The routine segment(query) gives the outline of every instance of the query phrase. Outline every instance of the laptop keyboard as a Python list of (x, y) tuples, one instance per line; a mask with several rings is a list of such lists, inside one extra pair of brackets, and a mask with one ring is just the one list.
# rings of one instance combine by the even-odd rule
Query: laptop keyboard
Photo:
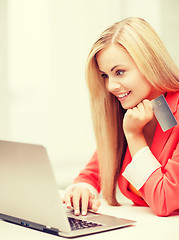
[(79, 230), (87, 228), (102, 226), (102, 224), (92, 222), (88, 221), (85, 221), (74, 218), (68, 217), (69, 222), (72, 230)]

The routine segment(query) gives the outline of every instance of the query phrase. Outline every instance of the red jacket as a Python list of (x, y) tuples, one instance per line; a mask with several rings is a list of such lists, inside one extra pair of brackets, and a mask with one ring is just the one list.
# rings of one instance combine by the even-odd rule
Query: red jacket
[[(153, 141), (151, 148), (151, 151), (156, 158), (160, 163), (162, 167), (158, 169), (153, 173), (151, 175), (139, 191), (142, 197), (142, 198), (136, 195), (128, 189), (129, 182), (120, 174), (118, 182), (118, 185), (122, 193), (127, 197), (132, 200), (135, 204), (143, 206), (150, 206), (150, 207), (156, 215), (163, 216), (167, 216), (175, 210), (179, 209), (179, 124), (165, 132), (164, 133), (158, 123), (155, 133)], [(85, 182), (91, 185), (96, 188), (99, 193), (100, 191), (100, 183), (99, 168), (97, 154), (95, 153), (89, 162), (86, 166), (85, 169), (80, 172), (79, 176), (75, 179), (74, 183), (81, 182)], [(175, 92), (173, 93), (169, 93), (166, 95), (166, 99), (178, 123), (179, 123), (179, 92)], [(127, 149), (122, 168), (122, 173), (131, 160), (129, 149)]]

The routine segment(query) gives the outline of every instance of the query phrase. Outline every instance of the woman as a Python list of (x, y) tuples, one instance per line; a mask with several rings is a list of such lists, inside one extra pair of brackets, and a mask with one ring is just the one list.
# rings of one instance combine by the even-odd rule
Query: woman
[(113, 25), (103, 32), (92, 48), (87, 61), (86, 75), (90, 93), (92, 114), (97, 145), (97, 150), (85, 168), (74, 181), (74, 184), (67, 189), (64, 199), (64, 203), (69, 207), (73, 206), (76, 215), (80, 214), (80, 208), (84, 216), (87, 212), (87, 209), (92, 209), (97, 212), (100, 202), (96, 195), (102, 190), (104, 197), (110, 205), (119, 205), (116, 199), (116, 189), (117, 185), (125, 196), (132, 200), (135, 204), (143, 206), (149, 206), (156, 215), (161, 216), (166, 216), (179, 208), (179, 129), (178, 124), (164, 133), (153, 114), (151, 101), (162, 94), (164, 95), (177, 121), (179, 122), (179, 71), (157, 35), (149, 24), (143, 19), (132, 17), (123, 20)]

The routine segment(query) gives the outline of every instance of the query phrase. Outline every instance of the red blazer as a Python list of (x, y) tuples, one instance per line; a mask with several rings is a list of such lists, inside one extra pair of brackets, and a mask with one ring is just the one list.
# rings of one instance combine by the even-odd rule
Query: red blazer
[[(175, 210), (179, 209), (179, 124), (165, 132), (164, 133), (158, 123), (155, 133), (153, 141), (151, 148), (153, 154), (160, 163), (162, 167), (158, 169), (153, 173), (151, 175), (139, 191), (142, 197), (142, 198), (136, 195), (128, 189), (129, 183), (120, 173), (118, 185), (122, 193), (128, 198), (132, 200), (135, 204), (143, 206), (149, 206), (156, 215), (163, 216), (167, 216)], [(95, 153), (89, 162), (86, 166), (80, 173), (78, 177), (74, 181), (75, 183), (80, 182), (85, 182), (94, 186), (99, 193), (101, 191), (100, 184), (99, 168), (97, 154)], [(166, 94), (166, 99), (178, 123), (179, 123), (179, 92), (170, 93), (172, 92)], [(127, 149), (124, 160), (121, 173), (123, 172), (127, 165), (131, 162), (131, 158), (130, 154), (129, 149)], [(145, 158), (144, 163), (145, 165)]]

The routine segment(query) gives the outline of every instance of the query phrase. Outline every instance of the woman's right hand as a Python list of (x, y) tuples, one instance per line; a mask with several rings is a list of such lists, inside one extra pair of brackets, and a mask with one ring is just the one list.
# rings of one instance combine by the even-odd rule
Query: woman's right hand
[(79, 215), (80, 213), (80, 211), (82, 215), (86, 215), (88, 209), (93, 211), (96, 212), (101, 204), (100, 200), (97, 198), (96, 198), (94, 194), (92, 194), (88, 188), (76, 186), (73, 186), (72, 189), (66, 192), (64, 197), (63, 199), (63, 203), (65, 203), (68, 209), (69, 208), (74, 207), (74, 213), (75, 215)]

